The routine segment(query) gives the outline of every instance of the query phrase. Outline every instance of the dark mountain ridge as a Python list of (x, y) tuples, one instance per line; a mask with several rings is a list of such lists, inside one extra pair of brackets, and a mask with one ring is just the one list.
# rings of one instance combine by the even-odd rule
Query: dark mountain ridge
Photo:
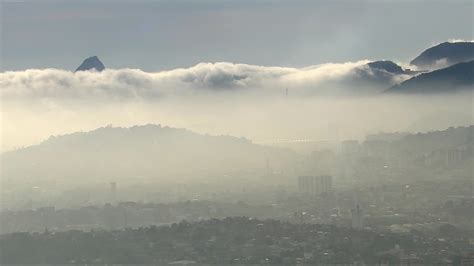
[(424, 51), (418, 56), (409, 63), (421, 69), (437, 69), (440, 64), (444, 67), (450, 66), (461, 62), (465, 62), (469, 61), (474, 60), (474, 42), (444, 42)]
[(397, 93), (446, 93), (465, 90), (472, 90), (474, 87), (474, 61), (459, 63), (449, 67), (418, 75), (414, 77), (390, 88), (386, 92)]

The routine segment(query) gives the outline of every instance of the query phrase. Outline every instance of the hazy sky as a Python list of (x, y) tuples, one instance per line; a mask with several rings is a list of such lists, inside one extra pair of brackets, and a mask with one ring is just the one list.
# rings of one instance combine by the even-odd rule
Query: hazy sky
[(406, 62), (431, 45), (450, 39), (473, 39), (473, 1), (263, 1), (76, 1), (72, 0), (58, 1), (1, 1), (1, 70), (18, 70), (30, 68), (54, 68), (75, 69), (86, 56), (98, 55), (107, 67), (116, 68), (131, 67), (151, 71), (190, 66), (200, 62), (228, 61), (260, 65), (301, 66), (330, 62), (343, 62), (364, 59), (391, 59)]

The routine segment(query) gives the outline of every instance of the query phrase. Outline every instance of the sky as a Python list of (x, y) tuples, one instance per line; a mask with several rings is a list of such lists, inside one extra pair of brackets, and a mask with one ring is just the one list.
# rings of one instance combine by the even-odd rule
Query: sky
[(38, 68), (58, 68), (73, 71), (87, 56), (98, 55), (108, 68), (137, 68), (150, 72), (192, 66), (202, 62), (228, 62), (270, 66), (300, 67), (331, 62), (340, 63), (351, 61), (389, 59), (401, 62), (408, 62), (425, 49), (437, 43), (451, 39), (461, 39), (472, 40), (474, 1), (224, 1), (140, 1), (36, 0), (1, 0), (1, 47), (0, 66), (2, 71)]

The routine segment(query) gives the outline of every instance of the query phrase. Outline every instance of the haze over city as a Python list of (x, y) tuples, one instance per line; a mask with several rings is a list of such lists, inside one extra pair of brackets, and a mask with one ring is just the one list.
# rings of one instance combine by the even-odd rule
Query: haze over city
[(0, 263), (152, 264), (245, 264), (300, 265), (336, 264), (381, 265), (436, 264), (469, 265), (474, 262), (473, 169), (474, 1), (210, 1), (123, 1), (29, 0), (1, 2), (0, 74), (1, 142)]

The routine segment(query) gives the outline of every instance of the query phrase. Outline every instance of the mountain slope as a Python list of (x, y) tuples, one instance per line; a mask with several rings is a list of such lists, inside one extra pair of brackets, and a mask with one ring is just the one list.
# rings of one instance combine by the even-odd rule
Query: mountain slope
[(474, 60), (474, 42), (445, 42), (428, 49), (423, 52), (409, 63), (421, 69), (438, 69), (444, 67), (450, 66), (461, 62), (465, 62), (469, 61)]
[(474, 142), (474, 127), (472, 124), (471, 126), (451, 127), (445, 130), (425, 132), (425, 133), (409, 134), (395, 141), (393, 146), (395, 150), (408, 152), (413, 155), (422, 155), (441, 150), (452, 150), (460, 148), (464, 149), (472, 155)]
[(390, 88), (387, 92), (398, 93), (445, 93), (463, 90), (472, 90), (474, 87), (474, 61), (469, 61), (471, 62), (459, 63), (449, 67), (421, 74), (403, 82)]
[(221, 175), (237, 171), (245, 171), (255, 169), (264, 169), (266, 158), (282, 163), (291, 154), (288, 150), (259, 146), (245, 139), (227, 136), (217, 136), (201, 135), (187, 130), (165, 127), (158, 125), (146, 125), (127, 128), (109, 127), (100, 128), (89, 132), (82, 132), (50, 138), (38, 145), (6, 153), (1, 156), (1, 160), (3, 167), (2, 176), (11, 179), (44, 180), (57, 180), (85, 182), (110, 178), (117, 180), (126, 180), (138, 177), (155, 178), (196, 177)]

